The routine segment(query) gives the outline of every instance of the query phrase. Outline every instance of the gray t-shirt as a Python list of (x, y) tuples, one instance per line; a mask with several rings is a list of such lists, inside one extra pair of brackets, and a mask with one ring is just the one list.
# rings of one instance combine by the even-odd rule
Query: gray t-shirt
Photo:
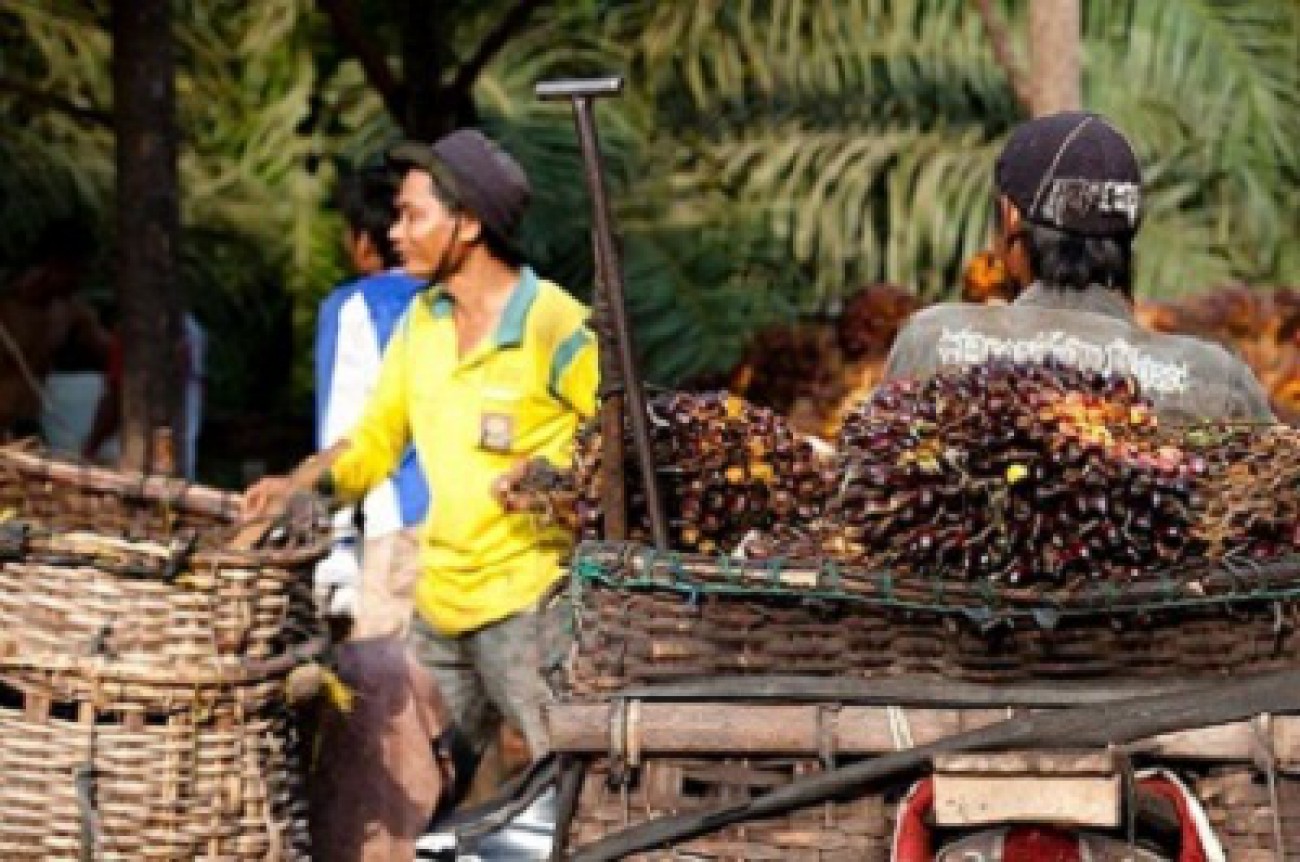
[(888, 360), (885, 379), (932, 376), (940, 370), (978, 363), (995, 357), (1029, 362), (1049, 359), (1100, 372), (1132, 375), (1153, 402), (1159, 419), (1174, 424), (1221, 420), (1275, 421), (1265, 392), (1249, 368), (1224, 348), (1195, 338), (1151, 332), (1137, 325), (1127, 301), (1116, 292), (1099, 286), (1084, 291), (1051, 289), (1035, 284), (1010, 306), (989, 306), (955, 303), (931, 307), (916, 314), (899, 334)]

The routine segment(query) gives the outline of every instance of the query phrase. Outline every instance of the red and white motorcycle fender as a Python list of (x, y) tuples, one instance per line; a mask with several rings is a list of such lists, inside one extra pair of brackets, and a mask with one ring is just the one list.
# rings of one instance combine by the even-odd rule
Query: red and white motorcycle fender
[[(900, 805), (894, 836), (892, 858), (896, 862), (1105, 862), (1122, 859), (1135, 859), (1144, 862), (1164, 862), (1161, 857), (1140, 851), (1136, 854), (1128, 845), (1102, 836), (1041, 826), (1011, 826), (982, 831), (942, 848), (936, 848), (926, 818), (934, 806), (933, 780), (927, 778), (915, 783)], [(1172, 802), (1178, 812), (1182, 830), (1181, 851), (1175, 862), (1226, 862), (1226, 856), (1199, 802), (1175, 775), (1165, 770), (1145, 770), (1136, 776), (1142, 791), (1158, 794)]]
[(1024, 862), (1031, 860), (1038, 862), (1170, 862), (1167, 858), (1108, 837), (1084, 833), (1067, 832), (1050, 827), (1004, 827), (971, 835), (946, 845), (938, 853), (933, 862)]

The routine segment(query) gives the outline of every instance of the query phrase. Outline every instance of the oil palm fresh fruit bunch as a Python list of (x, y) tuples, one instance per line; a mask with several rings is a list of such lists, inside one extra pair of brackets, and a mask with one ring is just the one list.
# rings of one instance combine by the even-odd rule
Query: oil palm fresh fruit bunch
[(915, 294), (905, 288), (886, 283), (876, 283), (863, 288), (852, 295), (845, 303), (837, 325), (838, 345), (849, 360), (857, 360), (871, 358), (882, 359), (887, 355), (900, 328), (921, 305)]
[(514, 513), (527, 513), (576, 532), (578, 528), (577, 503), (578, 494), (573, 468), (555, 466), (542, 457), (529, 460), (503, 478), (498, 489), (498, 495), (507, 511)]
[(1215, 561), (1254, 560), (1266, 559), (1300, 551), (1300, 430), (1283, 425), (1265, 427), (1243, 425), (1195, 428), (1180, 434), (1180, 444), (1206, 464), (1196, 484), (1196, 503), (1192, 534), (1200, 555)]
[[(813, 442), (795, 432), (781, 415), (723, 392), (713, 393), (665, 393), (648, 400), (653, 453), (674, 549), (702, 553), (732, 553), (752, 531), (766, 529), (775, 523), (809, 520), (821, 511), (834, 478), (832, 461)], [(605, 533), (600, 505), (602, 444), (599, 429), (591, 423), (578, 435), (574, 461), (578, 521), (583, 538), (598, 539)], [(642, 474), (635, 455), (630, 428), (624, 425), (624, 470), (630, 540), (649, 542), (650, 532)]]
[(844, 359), (838, 346), (836, 330), (824, 323), (807, 322), (770, 327), (757, 334), (742, 361), (731, 373), (728, 388), (735, 394), (755, 404), (789, 415), (800, 400), (819, 400), (823, 393), (835, 387)]
[(838, 442), (841, 482), (825, 518), (835, 531), (823, 539), (830, 554), (847, 561), (885, 565), (907, 572), (986, 580), (1010, 586), (1067, 584), (1094, 578), (1124, 580), (1183, 558), (1188, 550), (1192, 485), (1204, 468), (1204, 461), (1158, 438), (1154, 411), (1131, 377), (1107, 377), (1058, 364), (994, 361), (940, 374), (925, 381), (897, 380), (883, 385), (845, 419)]
[(985, 250), (978, 253), (968, 260), (963, 270), (961, 297), (963, 301), (986, 304), (1007, 303), (1013, 301), (1019, 293), (1018, 287), (1013, 281), (1002, 258), (992, 250)]

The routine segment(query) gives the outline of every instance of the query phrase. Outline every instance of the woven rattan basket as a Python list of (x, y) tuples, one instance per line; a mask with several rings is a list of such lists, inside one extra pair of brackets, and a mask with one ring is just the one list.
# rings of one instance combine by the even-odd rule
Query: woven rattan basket
[[(1300, 659), (1300, 558), (1286, 558), (1246, 567), (1222, 566), (1159, 574), (1119, 587), (1105, 584), (1059, 593), (999, 591), (975, 585), (843, 569), (823, 564), (755, 562), (686, 556), (628, 544), (585, 544), (575, 554), (568, 594), (571, 649), (553, 652), (550, 669), (564, 705), (620, 704), (640, 687), (751, 675), (956, 681), (999, 685), (1067, 680), (1098, 687), (1136, 690), (1159, 681), (1213, 680), (1296, 666)], [(623, 766), (627, 743), (610, 736), (610, 751), (599, 755), (579, 746), (588, 768), (575, 806), (568, 846), (578, 848), (645, 821), (754, 797), (823, 768), (814, 746), (807, 757), (744, 754), (722, 747), (707, 756), (646, 752), (634, 767)], [(887, 859), (895, 807), (890, 796), (877, 792), (804, 807), (786, 816), (745, 822), (636, 859)], [(1216, 763), (1213, 752), (1196, 751), (1187, 775), (1233, 862), (1262, 862), (1300, 851), (1300, 780), (1252, 765), (1249, 753)]]
[(904, 675), (993, 683), (1043, 679), (1208, 678), (1289, 667), (1300, 659), (1300, 558), (1288, 558), (1245, 569), (1216, 568), (1155, 576), (1120, 588), (1105, 583), (1063, 594), (1000, 591), (975, 585), (843, 569), (831, 565), (787, 564), (685, 556), (632, 545), (584, 544), (575, 555), (570, 593), (576, 646), (557, 676), (560, 693), (577, 699), (599, 697), (630, 685), (696, 679), (719, 675), (776, 673), (867, 678)]
[(323, 552), (322, 536), (311, 516), (276, 537), (274, 548), (237, 552), (226, 550), (239, 506), (235, 496), (162, 478), (143, 478), (47, 460), (25, 453), (0, 449), (0, 680), (62, 700), (86, 700), (100, 707), (167, 710), (205, 698), (237, 696), (244, 708), (254, 708), (272, 694), (292, 663), (316, 656), (326, 643), (315, 614), (307, 573)]
[(309, 574), (327, 546), (323, 515), (307, 505), (286, 516), (257, 550), (231, 550), (239, 498), (171, 479), (133, 476), (45, 459), (29, 452), (0, 448), (0, 777), (0, 860), (293, 860), (309, 858), (297, 736), (285, 696), (285, 679), (296, 666), (319, 657), (328, 642), (312, 603)]
[(133, 862), (143, 860), (309, 860), (298, 746), (291, 719), (282, 709), (246, 716), (225, 707), (213, 712), (188, 711), (164, 717), (98, 712), (84, 704), (58, 704), (36, 698), (15, 701), (12, 690), (3, 692), (9, 704), (0, 708), (0, 858), (7, 860), (96, 860), (100, 862)]
[(1212, 770), (1196, 778), (1191, 786), (1203, 806), (1231, 862), (1271, 862), (1300, 856), (1300, 777), (1278, 776), (1271, 780), (1257, 769), (1243, 766), (1232, 766)]

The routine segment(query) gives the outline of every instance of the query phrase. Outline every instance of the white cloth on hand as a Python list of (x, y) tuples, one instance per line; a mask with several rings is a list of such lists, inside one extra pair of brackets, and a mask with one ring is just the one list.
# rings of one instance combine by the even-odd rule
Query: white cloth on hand
[(361, 567), (358, 548), (354, 538), (336, 540), (330, 553), (315, 566), (313, 583), (318, 606), (323, 614), (330, 616), (353, 616), (360, 584)]

